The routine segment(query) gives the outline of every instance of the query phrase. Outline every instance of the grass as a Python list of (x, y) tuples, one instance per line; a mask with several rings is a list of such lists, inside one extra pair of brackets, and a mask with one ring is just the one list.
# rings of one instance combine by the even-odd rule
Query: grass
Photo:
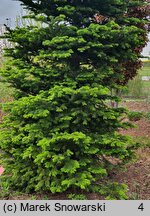
[(145, 62), (143, 68), (139, 71), (137, 76), (132, 80), (130, 80), (127, 86), (127, 90), (122, 94), (125, 96), (129, 96), (135, 98), (143, 98), (148, 99), (150, 96), (150, 81), (144, 81), (142, 80), (142, 76), (150, 76), (150, 64), (148, 61), (146, 64)]
[[(140, 79), (142, 76), (150, 76), (150, 64), (148, 64), (144, 66), (139, 72)], [(143, 89), (143, 90), (146, 95), (146, 96), (150, 97), (150, 81), (142, 81)]]
[[(140, 77), (145, 76), (150, 76), (150, 62), (146, 63), (145, 62), (143, 68), (139, 71), (139, 75)], [(144, 87), (149, 88), (150, 91), (150, 81), (142, 81), (144, 86)]]
[(141, 76), (150, 76), (150, 60), (149, 62), (144, 62), (143, 64), (143, 68), (139, 71), (141, 72), (139, 72)]
[(150, 76), (150, 66), (144, 66), (140, 71), (140, 75), (143, 76)]

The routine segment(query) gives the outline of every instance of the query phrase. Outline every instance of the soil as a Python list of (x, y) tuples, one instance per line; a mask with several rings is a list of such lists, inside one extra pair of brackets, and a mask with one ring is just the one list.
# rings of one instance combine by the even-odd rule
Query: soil
[(126, 130), (121, 130), (121, 133), (125, 135), (129, 135), (135, 137), (144, 137), (148, 139), (150, 138), (150, 121), (144, 118), (145, 119), (141, 119), (138, 121), (134, 122), (134, 124), (135, 128), (133, 128)]
[[(129, 135), (135, 137), (145, 137), (150, 138), (150, 121), (148, 119), (144, 118), (140, 119), (139, 121), (133, 122), (131, 123), (134, 123), (135, 126), (136, 127), (128, 130), (121, 131), (122, 134)], [(131, 111), (135, 111), (142, 112), (145, 114), (145, 113), (150, 112), (150, 103), (141, 101), (140, 102), (138, 101), (125, 101), (127, 102), (123, 102), (122, 105), (123, 107), (127, 108)]]
[(128, 195), (130, 199), (143, 200), (149, 200), (150, 198), (150, 148), (145, 148), (137, 151), (138, 156), (139, 158), (137, 162), (126, 167), (126, 171), (122, 172), (115, 173), (113, 177), (113, 180), (118, 182), (127, 184), (128, 186)]
[[(149, 141), (149, 147), (145, 147), (141, 148), (136, 151), (138, 158), (138, 160), (133, 164), (127, 165), (126, 167), (126, 171), (115, 173), (114, 174), (113, 179), (122, 183), (124, 183), (128, 185), (129, 190), (128, 194), (131, 199), (135, 199), (148, 200), (150, 199), (150, 120), (146, 119), (147, 118), (143, 118), (138, 121), (134, 122), (135, 126), (135, 128), (130, 129), (126, 130), (122, 130), (121, 133), (124, 134), (132, 136), (134, 138), (139, 139), (140, 142), (144, 142), (148, 143)], [(150, 112), (150, 103), (142, 102), (143, 101), (138, 102), (132, 101), (127, 101), (122, 104), (122, 105), (132, 111), (136, 111), (143, 112), (145, 113)]]
[[(115, 181), (127, 184), (128, 186), (128, 193), (129, 199), (142, 200), (149, 200), (150, 198), (150, 146), (143, 144), (143, 147), (139, 149), (136, 151), (138, 158), (135, 162), (126, 166), (124, 171), (119, 171), (121, 172), (114, 171), (111, 177), (112, 179), (110, 180)], [(141, 142), (146, 143), (150, 142), (150, 120), (146, 119), (147, 118), (143, 118), (138, 121), (134, 122), (136, 126), (136, 128), (121, 131), (122, 134), (127, 134), (137, 139), (138, 137)], [(33, 194), (13, 195), (13, 193), (9, 193), (9, 195), (2, 199), (26, 200), (29, 199), (36, 199), (63, 200), (68, 199), (68, 193), (58, 194), (54, 195), (50, 194)], [(127, 101), (122, 103), (122, 106), (126, 107), (130, 110), (135, 111), (150, 112), (150, 103), (147, 103), (143, 101)], [(86, 195), (88, 199), (92, 200), (99, 199), (103, 199), (103, 197), (101, 197), (95, 194), (91, 193), (87, 193)], [(0, 112), (0, 116), (4, 114)]]
[(129, 109), (129, 110), (133, 111), (146, 112), (150, 112), (150, 102), (147, 102), (143, 100), (144, 101), (140, 100), (142, 101), (136, 101), (130, 100), (132, 101), (126, 101), (122, 102), (121, 106), (122, 106)]

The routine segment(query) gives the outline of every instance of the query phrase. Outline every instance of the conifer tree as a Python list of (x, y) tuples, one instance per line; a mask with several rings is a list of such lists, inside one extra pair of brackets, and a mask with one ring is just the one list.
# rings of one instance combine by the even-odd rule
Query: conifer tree
[(8, 30), (6, 36), (14, 44), (13, 48), (6, 50), (5, 54), (9, 59), (1, 71), (2, 76), (15, 88), (14, 101), (6, 104), (5, 109), (8, 114), (1, 126), (0, 137), (0, 144), (5, 160), (5, 175), (3, 181), (7, 181), (10, 186), (24, 191), (38, 191), (63, 192), (69, 189), (89, 191), (96, 191), (110, 199), (125, 199), (126, 197), (122, 189), (125, 188), (116, 183), (107, 185), (105, 180), (113, 167), (110, 158), (118, 159), (119, 163), (125, 163), (132, 158), (133, 146), (130, 138), (119, 134), (119, 129), (128, 127), (128, 123), (123, 123), (121, 119), (126, 110), (122, 108), (113, 108), (109, 106), (109, 100), (118, 101), (117, 97), (110, 96), (110, 88), (120, 88), (121, 84), (124, 79), (123, 72), (126, 65), (119, 62), (137, 61), (139, 54), (131, 51), (145, 43), (141, 36), (144, 30), (136, 24), (140, 22), (145, 23), (143, 19), (125, 16), (132, 7), (146, 4), (142, 0), (138, 1), (112, 0), (103, 1), (99, 0), (20, 0), (24, 7), (30, 11), (28, 18), (35, 20), (35, 24)]

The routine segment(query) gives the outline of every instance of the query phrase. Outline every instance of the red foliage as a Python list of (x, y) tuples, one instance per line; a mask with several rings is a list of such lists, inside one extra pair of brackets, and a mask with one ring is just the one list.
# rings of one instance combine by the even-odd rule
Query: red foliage
[[(127, 17), (134, 17), (142, 19), (147, 20), (147, 24), (142, 23), (138, 23), (137, 26), (139, 28), (144, 30), (141, 36), (142, 36), (143, 40), (141, 41), (145, 42), (140, 46), (133, 49), (133, 52), (140, 56), (143, 49), (146, 45), (148, 41), (148, 33), (150, 30), (150, 21), (149, 23), (150, 15), (150, 0), (145, 1), (143, 0), (143, 2), (147, 2), (148, 3), (143, 6), (139, 7), (141, 6), (131, 8), (128, 12), (127, 15)], [(140, 69), (142, 65), (142, 64), (141, 60), (137, 59), (137, 61), (131, 61), (123, 63), (122, 64), (123, 68), (124, 66), (123, 76), (124, 74), (124, 80), (119, 84), (125, 85), (127, 84), (129, 80), (134, 78), (136, 76), (138, 69)]]

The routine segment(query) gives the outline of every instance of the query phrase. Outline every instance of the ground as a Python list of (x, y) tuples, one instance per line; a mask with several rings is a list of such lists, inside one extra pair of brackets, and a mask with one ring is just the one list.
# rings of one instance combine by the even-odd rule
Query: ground
[(137, 153), (139, 157), (136, 163), (132, 164), (127, 166), (125, 171), (124, 172), (114, 173), (113, 179), (119, 182), (127, 184), (129, 189), (128, 192), (130, 199), (141, 200), (149, 200), (150, 198), (150, 150), (149, 148), (145, 148), (137, 151)]
[[(137, 126), (135, 128), (129, 129), (126, 131), (122, 131), (123, 134), (127, 134), (130, 135), (139, 142), (143, 144), (143, 147), (139, 149), (136, 151), (138, 159), (137, 160), (134, 164), (127, 165), (126, 170), (123, 172), (118, 173), (114, 173), (113, 179), (123, 183), (127, 184), (129, 188), (129, 190), (128, 194), (131, 199), (142, 199), (149, 200), (150, 198), (150, 119), (144, 118), (143, 118), (133, 123)], [(149, 102), (137, 101), (127, 101), (122, 104), (130, 110), (143, 112), (145, 113), (150, 112), (150, 104)]]
[[(127, 134), (132, 136), (135, 137), (143, 137), (149, 139), (150, 139), (150, 119), (146, 118), (142, 118), (138, 121), (134, 122), (135, 126), (136, 127), (128, 130), (122, 131), (123, 134)], [(122, 106), (127, 108), (131, 111), (136, 111), (141, 112), (145, 114), (149, 112), (150, 112), (150, 102), (144, 101), (136, 101), (130, 100), (132, 101), (126, 101), (122, 103)]]

